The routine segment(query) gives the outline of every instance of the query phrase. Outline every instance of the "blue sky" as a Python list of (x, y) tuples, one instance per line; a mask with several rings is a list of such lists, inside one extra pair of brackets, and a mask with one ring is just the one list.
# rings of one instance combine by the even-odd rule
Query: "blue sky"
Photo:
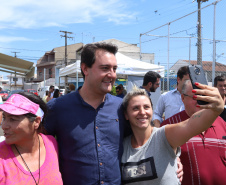
[[(160, 0), (156, 1), (150, 0), (84, 0), (80, 1), (68, 0), (61, 1), (57, 0), (9, 0), (11, 1), (0, 0), (1, 4), (0, 9), (0, 52), (9, 55), (14, 56), (14, 52), (18, 52), (16, 57), (36, 63), (39, 58), (47, 51), (51, 50), (56, 47), (63, 46), (65, 41), (61, 36), (60, 30), (74, 32), (70, 36), (74, 38), (73, 40), (68, 39), (68, 44), (72, 44), (81, 42), (88, 43), (114, 38), (132, 44), (139, 44), (139, 35), (185, 15), (196, 10), (197, 10), (197, 2), (190, 0)], [(152, 42), (144, 42), (157, 37), (148, 37), (142, 37), (142, 52), (156, 53), (156, 64), (166, 65), (167, 49), (167, 42), (159, 39)], [(197, 13), (174, 23), (170, 26), (171, 34), (174, 33), (174, 36), (187, 36), (196, 33)], [(176, 41), (171, 41), (171, 66), (177, 59), (188, 59), (188, 39), (180, 39)], [(222, 40), (226, 40), (226, 33), (224, 21), (226, 17), (225, 14), (226, 2), (223, 0), (217, 4), (216, 39)], [(213, 15), (213, 5), (202, 11), (203, 37), (212, 39), (213, 35), (212, 21)], [(226, 64), (226, 59), (224, 53), (226, 42), (219, 42), (217, 48), (218, 61)], [(211, 44), (204, 44), (203, 60), (211, 60)], [(168, 27), (166, 26), (151, 33), (157, 35), (167, 35), (168, 31)], [(192, 43), (192, 59), (196, 59), (196, 49), (195, 42), (195, 38)], [(203, 7), (214, 2), (214, 0), (210, 0), (202, 4)], [(181, 42), (185, 45), (180, 46)], [(184, 51), (179, 49), (184, 48)]]

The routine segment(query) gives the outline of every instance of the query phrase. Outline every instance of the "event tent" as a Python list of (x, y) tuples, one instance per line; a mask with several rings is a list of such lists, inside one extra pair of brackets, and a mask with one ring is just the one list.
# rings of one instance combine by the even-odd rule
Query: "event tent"
[[(122, 54), (118, 52), (116, 55), (116, 58), (118, 67), (116, 72), (117, 74), (117, 78), (128, 78), (128, 76), (144, 76), (146, 72), (151, 71), (149, 70), (157, 72), (162, 76), (164, 76), (164, 66), (161, 66), (148, 63), (133, 59)], [(82, 77), (81, 74), (80, 65), (80, 61), (75, 62), (77, 63), (72, 64), (60, 69), (59, 77), (66, 77), (64, 76), (71, 77), (76, 77), (78, 74), (78, 77)]]
[[(118, 52), (116, 55), (116, 58), (118, 67), (116, 71), (117, 75), (117, 78), (121, 78), (128, 79), (126, 90), (129, 92), (135, 84), (138, 88), (142, 85), (143, 81), (143, 77), (147, 71), (154, 71), (159, 73), (163, 78), (164, 74), (164, 66), (155, 65), (130, 58)], [(76, 63), (69, 65), (64, 68), (61, 68), (59, 73), (59, 77), (66, 77), (64, 76), (71, 77), (78, 77), (76, 79), (77, 85), (76, 85), (78, 88), (78, 79), (80, 77), (82, 77), (81, 72), (80, 65), (80, 61), (77, 61)], [(161, 91), (159, 87), (154, 93), (152, 92), (151, 94), (153, 106), (155, 107), (159, 98), (161, 94)]]

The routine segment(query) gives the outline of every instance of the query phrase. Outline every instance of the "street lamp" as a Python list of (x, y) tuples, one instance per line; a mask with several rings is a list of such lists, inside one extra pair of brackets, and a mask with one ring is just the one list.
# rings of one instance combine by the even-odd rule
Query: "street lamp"
[(197, 63), (198, 65), (202, 65), (202, 46), (201, 31), (201, 2), (205, 2), (209, 0), (197, 0), (198, 6), (198, 13), (197, 32), (198, 37), (197, 44)]

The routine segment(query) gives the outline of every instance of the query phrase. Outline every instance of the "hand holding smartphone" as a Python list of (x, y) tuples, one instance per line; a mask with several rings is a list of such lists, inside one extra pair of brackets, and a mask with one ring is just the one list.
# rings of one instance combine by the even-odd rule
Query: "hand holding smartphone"
[[(195, 82), (202, 83), (200, 84), (208, 85), (205, 75), (204, 71), (202, 67), (203, 66), (197, 65), (190, 65), (188, 66), (189, 70), (189, 74), (193, 88), (194, 89), (199, 89), (195, 84)], [(198, 104), (203, 105), (207, 104), (209, 103), (204, 101), (198, 100), (197, 99)]]

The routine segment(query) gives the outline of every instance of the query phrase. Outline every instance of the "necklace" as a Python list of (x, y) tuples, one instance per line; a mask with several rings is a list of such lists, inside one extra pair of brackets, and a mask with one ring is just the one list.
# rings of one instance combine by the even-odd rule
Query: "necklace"
[(30, 173), (34, 180), (36, 185), (40, 184), (39, 183), (40, 177), (40, 140), (38, 136), (39, 144), (39, 175), (38, 184), (36, 181), (33, 175), (25, 161), (18, 149), (14, 143), (14, 146), (19, 154), (23, 161)]

